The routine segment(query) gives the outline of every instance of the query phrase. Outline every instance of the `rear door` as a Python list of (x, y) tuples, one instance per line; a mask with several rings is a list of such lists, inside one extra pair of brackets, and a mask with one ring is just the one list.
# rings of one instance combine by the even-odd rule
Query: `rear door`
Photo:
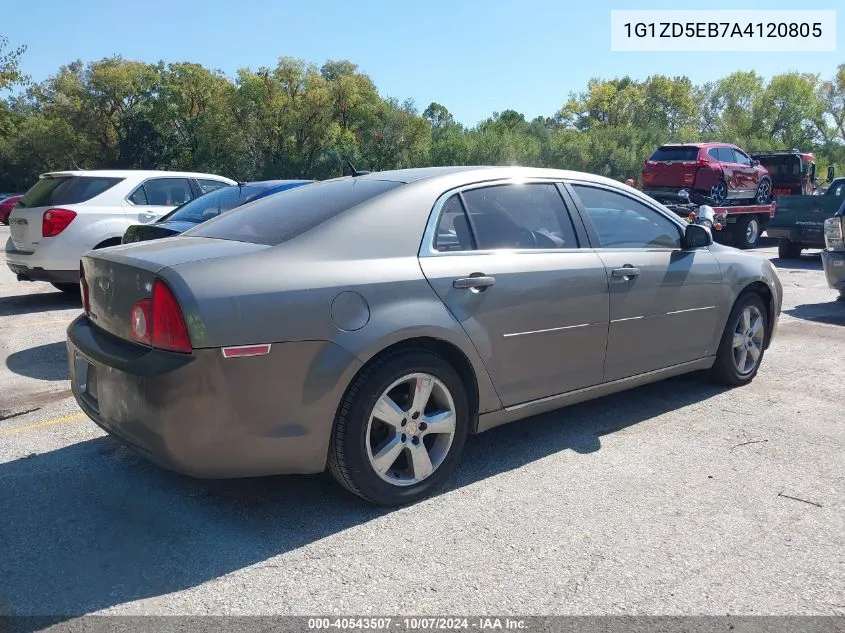
[(484, 361), (504, 406), (510, 406), (601, 383), (608, 328), (608, 284), (604, 265), (593, 250), (580, 247), (587, 240), (583, 225), (573, 222), (558, 185), (552, 182), (536, 182), (474, 185), (442, 197), (435, 209), (432, 221), (437, 223), (428, 233), (421, 250), (420, 265), (432, 287), (465, 330)]
[(595, 184), (573, 183), (572, 189), (589, 224), (590, 238), (606, 268), (609, 281), (609, 334), (604, 376), (604, 381), (612, 381), (699, 359), (716, 353), (709, 346), (718, 327), (718, 307), (724, 301), (720, 266), (707, 248), (681, 250), (682, 227), (656, 208), (615, 189)]
[(9, 219), (11, 240), (15, 250), (24, 253), (35, 252), (42, 240), (42, 222), (44, 213), (53, 208), (69, 208), (74, 211), (74, 206), (89, 202), (123, 180), (123, 177), (81, 176), (64, 173), (44, 174), (39, 180), (17, 203), (11, 212)]
[(713, 156), (714, 151), (722, 169), (727, 186), (727, 192), (728, 198), (734, 198), (738, 196), (742, 196), (745, 189), (744, 178), (741, 167), (736, 161), (736, 157), (732, 149), (728, 147), (716, 147), (709, 150), (708, 155)]
[(190, 183), (187, 178), (172, 177), (150, 178), (140, 184), (129, 195), (124, 202), (124, 211), (130, 222), (136, 222), (144, 224), (154, 222), (180, 205), (194, 198)]
[(669, 187), (674, 188), (691, 187), (695, 181), (695, 177), (698, 167), (699, 146), (664, 146), (657, 149), (646, 162), (646, 167), (643, 172), (643, 184), (647, 187)]

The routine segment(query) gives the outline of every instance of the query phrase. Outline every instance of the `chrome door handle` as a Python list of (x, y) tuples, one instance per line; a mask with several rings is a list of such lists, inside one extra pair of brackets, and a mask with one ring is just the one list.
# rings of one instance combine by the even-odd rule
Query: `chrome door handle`
[(477, 275), (479, 276), (472, 276), (464, 278), (460, 278), (453, 281), (453, 287), (459, 289), (481, 289), (489, 287), (495, 284), (495, 278), (491, 276)]
[(622, 278), (626, 280), (629, 278), (633, 278), (639, 276), (640, 272), (640, 268), (628, 267), (617, 268), (612, 270), (612, 276), (616, 278)]

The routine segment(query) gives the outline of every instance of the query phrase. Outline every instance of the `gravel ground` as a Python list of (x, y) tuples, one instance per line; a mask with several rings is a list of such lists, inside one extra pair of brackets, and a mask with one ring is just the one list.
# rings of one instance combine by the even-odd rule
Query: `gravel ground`
[(845, 614), (845, 428), (842, 417), (845, 377), (845, 307), (825, 285), (817, 254), (795, 262), (778, 261), (772, 245), (755, 251), (779, 265), (786, 294), (780, 331), (753, 384), (733, 391), (713, 386), (696, 376), (683, 377), (523, 421), (469, 439), (461, 467), (445, 492), (411, 507), (389, 510), (368, 507), (336, 486), (327, 475), (202, 482), (161, 471), (110, 440), (78, 411), (70, 396), (63, 336), (80, 307), (45, 284), (19, 284), (0, 261), (0, 610), (3, 614), (493, 614), (502, 615), (591, 614)]

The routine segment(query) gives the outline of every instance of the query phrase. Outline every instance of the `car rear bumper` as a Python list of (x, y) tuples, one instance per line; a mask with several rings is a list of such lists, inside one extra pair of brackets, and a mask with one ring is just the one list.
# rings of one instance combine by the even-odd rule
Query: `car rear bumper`
[(785, 239), (795, 243), (800, 244), (806, 248), (825, 248), (823, 237), (820, 239), (811, 235), (808, 235), (799, 228), (791, 227), (772, 227), (770, 224), (766, 229), (767, 236), (774, 239)]
[(68, 261), (64, 259), (52, 259), (46, 256), (44, 252), (50, 250), (49, 246), (44, 246), (35, 252), (21, 251), (16, 249), (10, 237), (5, 244), (5, 255), (7, 266), (16, 276), (19, 281), (40, 281), (56, 283), (79, 283), (79, 262)]
[(838, 290), (845, 290), (845, 252), (837, 251), (822, 250), (821, 256), (826, 279), (829, 287)]
[[(72, 391), (79, 406), (98, 426), (165, 468), (198, 478), (229, 478), (291, 473), (314, 473), (324, 471), (335, 412), (349, 378), (361, 366), (358, 360), (332, 343), (315, 341), (273, 344), (269, 355), (224, 359), (220, 349), (199, 349), (189, 355), (153, 350), (109, 335), (81, 314), (68, 328), (67, 344)], [(96, 390), (92, 396), (86, 387), (96, 373)]]

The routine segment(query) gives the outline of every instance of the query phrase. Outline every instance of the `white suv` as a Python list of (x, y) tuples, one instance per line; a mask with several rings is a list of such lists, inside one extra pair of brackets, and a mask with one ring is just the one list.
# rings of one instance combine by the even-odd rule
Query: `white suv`
[(20, 281), (46, 281), (63, 291), (73, 293), (78, 292), (80, 257), (89, 250), (118, 245), (129, 225), (153, 222), (179, 205), (212, 190), (237, 183), (233, 180), (216, 175), (184, 172), (121, 170), (53, 172), (41, 175), (38, 181), (13, 208), (9, 218), (11, 233), (5, 248), (7, 265)]

